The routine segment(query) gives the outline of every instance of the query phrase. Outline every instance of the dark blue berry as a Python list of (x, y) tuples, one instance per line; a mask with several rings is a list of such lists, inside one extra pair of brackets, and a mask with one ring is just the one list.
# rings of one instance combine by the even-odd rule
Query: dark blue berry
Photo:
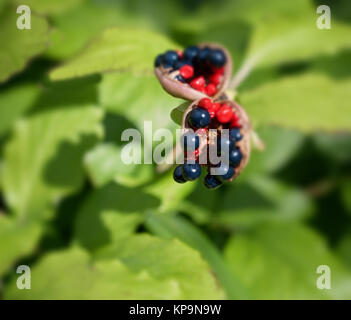
[(183, 66), (188, 63), (185, 62), (187, 61), (181, 60), (179, 60), (175, 62), (174, 67), (177, 71), (178, 70)]
[(188, 132), (184, 134), (182, 138), (183, 138), (183, 142), (184, 150), (193, 151), (194, 151), (199, 148), (200, 143), (200, 139), (199, 136), (192, 132)]
[(234, 176), (235, 172), (234, 168), (233, 167), (223, 163), (223, 164), (218, 167), (219, 175), (218, 173), (218, 178), (220, 178), (222, 180), (228, 180), (232, 178)]
[(210, 53), (208, 58), (210, 63), (211, 64), (216, 67), (223, 67), (226, 62), (226, 57), (224, 53), (221, 49), (212, 49)]
[(170, 50), (165, 53), (163, 58), (164, 64), (172, 66), (174, 66), (174, 65), (179, 58), (177, 53), (174, 51)]
[(165, 69), (169, 69), (172, 68), (172, 65), (168, 64), (164, 62), (163, 64), (162, 64)]
[(202, 108), (196, 108), (192, 110), (189, 115), (189, 122), (192, 127), (197, 128), (202, 128), (207, 127), (210, 123), (211, 119), (210, 115), (208, 111)]
[(243, 136), (242, 135), (239, 128), (234, 128), (229, 131), (229, 135), (235, 142), (236, 140), (236, 142), (241, 140)]
[(219, 179), (212, 175), (208, 174), (209, 175), (206, 175), (204, 182), (206, 187), (210, 189), (213, 189), (219, 187), (222, 183)]
[(226, 152), (228, 155), (228, 152), (232, 150), (234, 148), (235, 144), (234, 140), (232, 139), (228, 136), (222, 136), (217, 138), (217, 149), (219, 154), (223, 152)]
[(185, 79), (180, 75), (176, 75), (175, 78), (177, 80), (183, 83), (185, 83)]
[(207, 60), (208, 56), (211, 51), (212, 50), (208, 47), (205, 47), (201, 49), (200, 50), (198, 54), (197, 59), (199, 62), (203, 62)]
[(232, 166), (237, 166), (239, 165), (241, 160), (242, 160), (242, 154), (239, 148), (236, 148), (231, 151), (230, 150), (229, 157), (229, 161)]
[(184, 52), (184, 60), (186, 60), (193, 61), (196, 57), (198, 54), (200, 50), (198, 47), (194, 46), (190, 46), (186, 48)]
[(200, 177), (201, 173), (201, 166), (197, 163), (192, 164), (190, 163), (185, 163), (183, 166), (183, 178), (184, 176), (185, 180), (192, 181)]
[(157, 56), (154, 63), (155, 67), (159, 67), (162, 63), (163, 61), (163, 55), (161, 54)]
[(183, 176), (183, 167), (184, 166), (180, 165), (176, 167), (173, 173), (173, 178), (176, 182), (181, 183), (185, 183), (186, 181)]
[(184, 61), (184, 65), (188, 65), (193, 66), (193, 62), (190, 60), (189, 60), (185, 59), (187, 60), (182, 60), (183, 63)]

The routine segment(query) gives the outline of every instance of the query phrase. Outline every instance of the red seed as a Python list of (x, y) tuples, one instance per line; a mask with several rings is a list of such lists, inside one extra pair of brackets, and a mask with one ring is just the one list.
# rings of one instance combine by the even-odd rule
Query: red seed
[(221, 105), (220, 103), (213, 103), (212, 105), (212, 109), (216, 112), (220, 109)]
[(200, 77), (195, 78), (190, 82), (190, 86), (197, 90), (201, 91), (202, 93), (205, 89), (204, 88), (205, 82), (205, 78), (202, 76), (198, 76)]
[(185, 66), (182, 66), (179, 70), (180, 75), (185, 79), (189, 79), (189, 78), (193, 77), (194, 73), (194, 68), (192, 66), (188, 65), (183, 65)]
[(233, 118), (231, 122), (230, 123), (230, 128), (239, 128), (241, 127), (240, 120), (239, 118)]
[(183, 58), (183, 52), (180, 50), (175, 50), (180, 60), (181, 59)]
[(216, 116), (217, 120), (221, 123), (227, 123), (231, 121), (233, 117), (233, 113), (234, 114), (232, 109), (231, 106), (230, 106), (226, 104), (222, 104), (221, 108), (217, 111)]
[(212, 74), (209, 78), (210, 82), (214, 83), (215, 85), (219, 85), (221, 81), (222, 77), (222, 74), (220, 73), (216, 73)]
[(215, 67), (212, 68), (213, 73), (217, 74), (215, 73), (217, 73), (222, 75), (224, 72), (224, 67), (219, 67), (221, 68)]
[(213, 96), (217, 91), (216, 85), (212, 83), (211, 83), (207, 85), (205, 89), (206, 94), (209, 96)]
[(207, 109), (211, 108), (212, 106), (212, 102), (210, 98), (202, 98), (199, 102), (198, 104), (199, 106), (204, 108)]

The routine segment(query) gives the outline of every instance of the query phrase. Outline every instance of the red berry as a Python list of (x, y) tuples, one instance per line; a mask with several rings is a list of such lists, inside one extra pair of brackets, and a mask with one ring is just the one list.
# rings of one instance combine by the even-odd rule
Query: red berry
[(213, 119), (216, 115), (216, 113), (211, 107), (208, 111), (210, 115), (211, 119)]
[(208, 109), (212, 107), (212, 103), (211, 99), (207, 98), (203, 98), (199, 101), (198, 105), (203, 108)]
[(220, 109), (221, 105), (220, 103), (213, 103), (212, 105), (212, 109), (216, 112)]
[(222, 75), (224, 72), (224, 67), (219, 67), (221, 68), (217, 67), (213, 67), (213, 69), (212, 67), (213, 73), (217, 74), (217, 73)]
[(205, 91), (208, 96), (212, 96), (216, 93), (217, 89), (215, 84), (211, 83), (207, 85), (205, 89)]
[(197, 90), (202, 91), (204, 90), (205, 80), (206, 79), (202, 76), (198, 76), (200, 77), (195, 78), (190, 82), (190, 86)]
[(180, 50), (175, 50), (180, 60), (181, 59), (183, 58), (183, 52)]
[(179, 70), (180, 75), (185, 79), (189, 79), (189, 78), (193, 77), (194, 73), (194, 68), (192, 66), (188, 65), (183, 65), (185, 66), (182, 66)]
[(227, 123), (231, 121), (233, 117), (233, 113), (234, 114), (232, 109), (231, 106), (230, 106), (226, 104), (222, 104), (221, 108), (217, 111), (216, 116), (217, 120), (221, 123)]
[(215, 85), (219, 85), (221, 81), (222, 75), (221, 73), (216, 73), (212, 74), (209, 78), (210, 82), (214, 83)]
[(241, 127), (240, 120), (239, 118), (233, 118), (231, 122), (230, 123), (230, 128), (239, 128)]

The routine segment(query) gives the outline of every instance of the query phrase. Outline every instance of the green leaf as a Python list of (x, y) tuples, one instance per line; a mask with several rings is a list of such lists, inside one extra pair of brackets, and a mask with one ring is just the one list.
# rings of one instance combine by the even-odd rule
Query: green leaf
[(39, 300), (46, 299), (50, 300), (63, 299), (172, 299), (177, 299), (181, 298), (181, 292), (177, 283), (174, 279), (156, 280), (149, 275), (144, 269), (137, 273), (131, 271), (122, 263), (118, 259), (103, 261), (93, 262), (84, 250), (77, 248), (70, 249), (48, 254), (41, 259), (32, 269), (31, 274), (31, 279), (32, 285), (31, 290), (18, 290), (15, 280), (11, 284), (4, 289), (4, 295), (6, 299), (26, 299)]
[(232, 185), (222, 198), (220, 203), (217, 208), (217, 213), (212, 216), (214, 223), (230, 229), (248, 227), (268, 221), (286, 221), (299, 220), (307, 217), (313, 212), (314, 206), (310, 199), (300, 190), (269, 177), (261, 176), (253, 176), (241, 182), (238, 181)]
[(31, 16), (31, 29), (27, 29), (21, 30), (16, 27), (16, 22), (19, 15), (16, 14), (16, 8), (12, 7), (8, 7), (0, 13), (0, 37), (2, 44), (0, 48), (0, 83), (5, 81), (12, 75), (24, 69), (29, 60), (44, 51), (48, 44), (48, 39), (49, 35), (48, 30), (48, 24), (45, 19), (32, 13)]
[(249, 162), (246, 168), (241, 174), (240, 179), (244, 179), (252, 175), (261, 174), (267, 174), (276, 172), (283, 168), (299, 151), (304, 141), (304, 136), (300, 132), (276, 126), (268, 126), (257, 128), (257, 133), (259, 137), (263, 142), (265, 146), (264, 150), (259, 150), (252, 148)]
[(159, 200), (145, 193), (141, 189), (124, 187), (114, 183), (110, 183), (101, 188), (94, 191), (88, 195), (81, 208), (79, 209), (75, 225), (75, 240), (81, 245), (90, 250), (95, 250), (104, 245), (116, 242), (125, 237), (133, 233), (144, 218), (142, 214), (146, 210), (159, 207)]
[(208, 266), (200, 257), (199, 253), (177, 240), (158, 239), (149, 235), (138, 235), (128, 239), (127, 241), (122, 241), (113, 246), (102, 249), (97, 255), (98, 261), (113, 258), (118, 258), (134, 272), (140, 272), (145, 269), (152, 277), (161, 281), (165, 281), (172, 278), (177, 283), (182, 293), (182, 299), (220, 299), (224, 297), (222, 290), (218, 286)]
[(157, 214), (149, 213), (146, 222), (147, 228), (157, 235), (168, 238), (176, 237), (177, 238), (191, 247), (199, 251), (204, 259), (208, 262), (216, 275), (222, 287), (224, 288), (229, 299), (247, 299), (249, 294), (245, 287), (237, 277), (231, 273), (224, 262), (222, 257), (218, 250), (200, 230), (179, 216), (167, 214)]
[(351, 98), (351, 92), (349, 89), (351, 85), (351, 79), (332, 79), (324, 75), (315, 73), (305, 73), (298, 75), (284, 78), (262, 85), (255, 89), (245, 91), (241, 96), (242, 104), (246, 109), (254, 124), (255, 125), (262, 125), (277, 124), (281, 126), (307, 131), (321, 130), (338, 131), (351, 129), (351, 109), (348, 102)]
[(50, 74), (51, 80), (62, 80), (76, 77), (80, 77), (96, 73), (116, 71), (130, 71), (134, 73), (150, 73), (153, 69), (153, 61), (158, 54), (170, 48), (174, 48), (177, 46), (166, 38), (156, 33), (147, 30), (137, 29), (110, 28), (106, 30), (93, 40), (87, 48), (82, 53), (72, 60), (54, 70)]
[(134, 164), (124, 164), (121, 158), (121, 147), (111, 143), (100, 143), (85, 155), (84, 160), (85, 167), (94, 186), (99, 187), (109, 182), (114, 181), (122, 185), (133, 187), (138, 186), (150, 180), (153, 176), (153, 169), (150, 165)]
[[(3, 187), (7, 203), (18, 216), (42, 216), (42, 209), (56, 202), (63, 196), (79, 188), (83, 182), (82, 156), (86, 150), (102, 136), (102, 128), (100, 124), (103, 115), (103, 111), (84, 101), (77, 102), (64, 95), (63, 101), (54, 101), (59, 104), (54, 109), (49, 97), (43, 100), (52, 108), (45, 112), (35, 113), (28, 119), (19, 121), (15, 127), (13, 136), (5, 147), (3, 170)], [(56, 94), (70, 94), (65, 91), (60, 91)]]
[[(154, 75), (150, 75), (136, 76), (130, 73), (124, 73), (122, 74), (108, 74), (103, 76), (103, 80), (99, 88), (100, 98), (100, 104), (109, 112), (119, 115), (128, 120), (130, 124), (135, 124), (140, 130), (144, 130), (144, 121), (152, 121), (153, 132), (160, 128), (166, 128), (173, 129), (176, 127), (172, 122), (170, 116), (171, 109), (184, 100), (176, 99), (165, 92)], [(125, 128), (132, 127), (126, 123)], [(120, 141), (120, 135), (117, 140)]]
[[(250, 232), (234, 235), (225, 248), (225, 257), (233, 272), (239, 276), (252, 291), (256, 299), (351, 299), (351, 274), (328, 250), (323, 240), (316, 234), (306, 227), (295, 224), (274, 223), (263, 225)], [(320, 265), (328, 265), (331, 271), (331, 290), (318, 290), (316, 283), (319, 276), (316, 269)]]
[(76, 6), (85, 0), (63, 0), (57, 1), (37, 0), (12, 0), (13, 3), (17, 5), (26, 5), (30, 7), (32, 12), (34, 12), (42, 15), (47, 14), (52, 15), (59, 14), (67, 10)]
[(9, 88), (5, 90), (0, 91), (0, 136), (7, 132), (18, 118), (24, 114), (33, 104), (39, 93), (39, 88), (37, 85), (29, 84), (24, 84), (19, 86)]
[(0, 275), (4, 274), (17, 260), (29, 254), (34, 250), (37, 243), (42, 232), (42, 227), (36, 223), (29, 223), (18, 220), (0, 213)]
[(169, 172), (161, 177), (153, 183), (148, 186), (144, 188), (145, 192), (160, 199), (161, 203), (158, 209), (161, 212), (166, 212), (178, 209), (181, 205), (183, 201), (194, 189), (196, 185), (195, 181), (184, 184), (180, 184), (175, 182), (173, 178), (173, 171), (169, 171)]

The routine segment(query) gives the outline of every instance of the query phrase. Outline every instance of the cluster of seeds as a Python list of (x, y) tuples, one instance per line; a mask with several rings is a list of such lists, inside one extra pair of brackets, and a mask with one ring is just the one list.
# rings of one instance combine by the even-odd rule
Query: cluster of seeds
[[(200, 177), (202, 168), (199, 162), (199, 153), (200, 143), (204, 138), (207, 146), (211, 143), (209, 133), (209, 129), (215, 129), (217, 134), (216, 136), (217, 154), (228, 160), (224, 163), (212, 164), (209, 157), (206, 165), (208, 172), (205, 178), (205, 186), (209, 188), (215, 188), (221, 185), (223, 181), (231, 180), (234, 177), (236, 168), (240, 165), (243, 155), (237, 143), (242, 140), (243, 136), (239, 117), (234, 111), (231, 105), (227, 102), (220, 103), (214, 102), (209, 98), (201, 98), (187, 115), (186, 121), (189, 128), (194, 129), (190, 133), (184, 134), (182, 138), (182, 143), (185, 153), (185, 163), (176, 167), (173, 175), (175, 182), (182, 183), (195, 180)], [(216, 175), (212, 175), (209, 170), (213, 167), (217, 167), (218, 170)], [(222, 134), (223, 129), (229, 129), (229, 135)], [(207, 152), (211, 149), (207, 147)], [(189, 159), (194, 160), (190, 162)]]
[(167, 72), (171, 78), (180, 82), (189, 84), (192, 88), (209, 96), (214, 96), (217, 92), (223, 77), (224, 71), (224, 66), (227, 61), (226, 56), (222, 49), (216, 48), (211, 48), (207, 46), (201, 48), (197, 46), (189, 46), (183, 51), (185, 52), (170, 50), (157, 56), (155, 63), (155, 68), (162, 68), (164, 72)]

